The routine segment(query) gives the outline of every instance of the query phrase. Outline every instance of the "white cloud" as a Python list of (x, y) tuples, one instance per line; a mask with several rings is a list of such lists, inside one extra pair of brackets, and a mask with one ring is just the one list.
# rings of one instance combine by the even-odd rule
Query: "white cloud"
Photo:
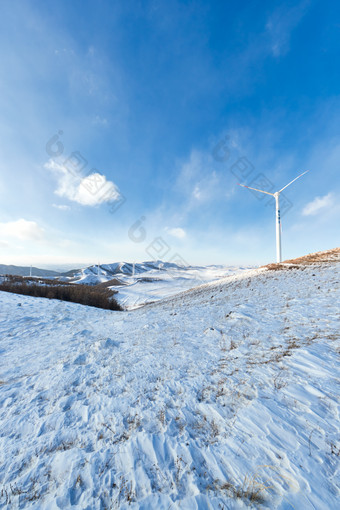
[(108, 126), (108, 122), (107, 118), (96, 115), (93, 120), (93, 124), (98, 125), (104, 126)]
[(71, 57), (75, 56), (75, 54), (74, 50), (67, 48), (64, 48), (60, 49), (55, 49), (54, 51), (55, 55), (66, 56), (64, 55), (73, 56)]
[(304, 0), (290, 8), (284, 5), (276, 9), (270, 17), (266, 25), (266, 30), (270, 40), (270, 49), (274, 57), (279, 57), (285, 54), (289, 51), (289, 45), (291, 34), (306, 12), (309, 2), (305, 0)]
[(64, 205), (52, 204), (53, 207), (58, 209), (61, 210), (70, 210), (70, 206), (66, 205)]
[(193, 197), (198, 200), (200, 200), (202, 196), (201, 190), (199, 186), (200, 185), (195, 185), (194, 189), (192, 193)]
[(176, 189), (185, 194), (189, 199), (190, 206), (194, 207), (199, 205), (222, 197), (224, 198), (226, 182), (226, 174), (224, 176), (212, 169), (213, 162), (210, 153), (206, 153), (193, 150), (190, 155), (190, 158), (181, 167), (176, 183)]
[(175, 228), (166, 229), (167, 233), (174, 237), (179, 238), (177, 239), (182, 239), (186, 237), (186, 231), (183, 229), (179, 227)]
[(36, 222), (32, 221), (28, 221), (24, 219), (20, 219), (12, 222), (0, 223), (0, 235), (8, 236), (16, 238), (22, 240), (41, 240), (44, 236), (44, 231)]
[(78, 171), (74, 169), (70, 171), (67, 167), (50, 159), (44, 166), (58, 177), (58, 187), (55, 193), (59, 196), (68, 198), (70, 200), (86, 206), (95, 206), (107, 202), (117, 201), (120, 197), (120, 193), (116, 185), (112, 182), (107, 180), (105, 176), (96, 172), (84, 177), (80, 176)]
[(221, 189), (221, 180), (215, 171), (212, 171), (196, 183), (192, 192), (192, 196), (196, 201), (203, 202), (208, 202), (215, 199), (220, 193)]
[(328, 193), (328, 194), (322, 197), (317, 197), (312, 201), (307, 204), (304, 208), (302, 212), (303, 215), (308, 216), (317, 214), (321, 209), (327, 208), (332, 206), (334, 202), (334, 198), (333, 193)]
[(117, 200), (121, 197), (115, 184), (111, 181), (107, 181), (105, 176), (98, 173), (93, 173), (81, 180), (81, 181), (76, 194), (76, 201), (84, 205), (97, 205), (105, 202)]

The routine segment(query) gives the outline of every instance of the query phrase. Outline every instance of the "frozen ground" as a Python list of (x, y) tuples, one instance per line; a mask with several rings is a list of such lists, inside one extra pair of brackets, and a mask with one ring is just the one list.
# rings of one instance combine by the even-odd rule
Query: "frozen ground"
[(339, 266), (335, 260), (331, 263), (322, 263), (277, 271), (255, 270), (245, 272), (130, 312), (114, 312), (48, 300), (0, 293), (0, 508), (65, 509), (237, 509), (244, 508), (329, 510), (337, 508), (340, 482), (339, 402), (337, 385), (339, 346)]

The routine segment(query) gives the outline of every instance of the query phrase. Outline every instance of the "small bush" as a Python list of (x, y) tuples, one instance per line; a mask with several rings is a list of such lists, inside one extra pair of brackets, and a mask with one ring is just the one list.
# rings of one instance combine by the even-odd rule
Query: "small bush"
[(52, 280), (30, 279), (19, 277), (5, 276), (0, 283), (0, 290), (7, 292), (38, 297), (42, 297), (46, 298), (78, 303), (99, 308), (119, 311), (123, 310), (119, 303), (115, 300), (113, 296), (115, 292), (107, 288), (98, 288), (95, 286), (89, 286), (81, 284), (70, 284), (66, 282), (57, 282)]

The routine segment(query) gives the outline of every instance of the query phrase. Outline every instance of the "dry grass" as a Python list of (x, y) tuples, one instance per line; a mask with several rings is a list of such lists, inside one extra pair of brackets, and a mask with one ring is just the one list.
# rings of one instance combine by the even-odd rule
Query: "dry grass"
[(288, 263), (308, 265), (315, 263), (326, 262), (334, 262), (340, 260), (340, 248), (335, 248), (330, 250), (309, 254), (305, 256), (290, 260), (286, 260), (285, 263)]
[(301, 266), (297, 265), (280, 263), (273, 263), (265, 266), (263, 266), (269, 270), (274, 271), (290, 270), (295, 269), (302, 269)]
[(165, 410), (163, 409), (161, 409), (158, 414), (158, 419), (162, 425), (163, 426), (165, 426), (166, 419), (165, 418)]
[(279, 390), (287, 386), (288, 382), (286, 376), (287, 378), (287, 369), (281, 368), (278, 373), (274, 378), (274, 386), (276, 390)]
[(229, 481), (225, 482), (220, 482), (219, 480), (215, 480), (213, 484), (212, 489), (217, 491), (226, 493), (229, 497), (237, 499), (241, 499), (245, 501), (249, 501), (253, 503), (264, 503), (264, 491), (274, 488), (272, 485), (266, 485), (257, 479), (257, 472), (253, 476), (249, 477), (246, 475), (242, 484), (243, 485), (237, 486), (236, 484)]
[[(115, 431), (110, 426), (105, 423), (102, 423), (102, 427), (103, 426), (112, 433), (114, 437), (112, 443), (113, 444), (119, 444), (124, 442), (128, 440), (130, 436), (130, 434), (129, 433), (125, 431), (121, 434), (117, 436)], [(104, 437), (103, 433), (100, 433), (99, 439), (101, 439)]]
[(314, 264), (334, 263), (340, 261), (340, 248), (335, 248), (330, 250), (309, 254), (305, 256), (294, 259), (288, 259), (281, 263), (275, 263), (269, 264), (263, 267), (269, 270), (276, 271), (285, 270), (300, 269), (304, 269), (304, 267)]
[[(41, 495), (38, 484), (38, 481), (33, 478), (29, 480), (28, 488), (19, 487), (17, 484), (12, 485), (11, 483), (8, 488), (3, 487), (0, 492), (0, 507), (3, 503), (5, 508), (14, 508), (14, 497), (18, 504), (18, 499), (21, 503), (26, 502), (31, 502), (35, 501), (39, 499)], [(15, 508), (19, 508), (16, 503)]]
[[(229, 498), (241, 499), (246, 503), (252, 502), (251, 508), (254, 504), (256, 508), (262, 508), (261, 504), (268, 500), (269, 495), (275, 493), (278, 485), (287, 485), (295, 491), (298, 488), (296, 482), (289, 476), (281, 474), (277, 467), (269, 465), (263, 465), (258, 467), (254, 474), (250, 475), (246, 474), (241, 485), (237, 485), (234, 481), (229, 480), (222, 482), (219, 480), (214, 480), (212, 484), (207, 487), (207, 489), (225, 493)], [(270, 477), (264, 474), (268, 469), (272, 473)], [(291, 508), (295, 508), (291, 505), (287, 499), (287, 502)], [(263, 471), (263, 476), (259, 475), (261, 471)]]
[(120, 508), (122, 503), (126, 502), (130, 505), (136, 501), (136, 492), (134, 487), (132, 481), (129, 481), (126, 477), (122, 475), (119, 480), (119, 484), (113, 483), (112, 487), (118, 491), (118, 493), (115, 499), (112, 503), (113, 503), (113, 508)]
[(340, 455), (340, 446), (337, 446), (335, 443), (331, 442), (330, 445), (331, 450), (331, 454), (336, 456), (339, 457)]

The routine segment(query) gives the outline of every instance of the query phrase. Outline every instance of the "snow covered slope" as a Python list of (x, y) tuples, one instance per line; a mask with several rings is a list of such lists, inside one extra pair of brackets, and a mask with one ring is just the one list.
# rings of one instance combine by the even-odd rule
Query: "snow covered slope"
[(336, 508), (339, 495), (339, 416), (337, 378), (337, 361), (339, 354), (339, 282), (338, 261), (329, 262), (249, 271), (130, 312), (110, 312), (74, 304), (0, 293), (0, 508), (65, 509), (236, 509), (245, 508), (330, 510)]
[(243, 267), (205, 266), (207, 267), (190, 267), (182, 268), (177, 266), (176, 268), (168, 268), (164, 270), (153, 269), (146, 273), (142, 273), (134, 277), (129, 275), (119, 280), (124, 284), (112, 287), (117, 293), (114, 298), (126, 309), (134, 309), (147, 303), (154, 302), (196, 287), (208, 282), (212, 282), (230, 275), (239, 274), (248, 269)]

